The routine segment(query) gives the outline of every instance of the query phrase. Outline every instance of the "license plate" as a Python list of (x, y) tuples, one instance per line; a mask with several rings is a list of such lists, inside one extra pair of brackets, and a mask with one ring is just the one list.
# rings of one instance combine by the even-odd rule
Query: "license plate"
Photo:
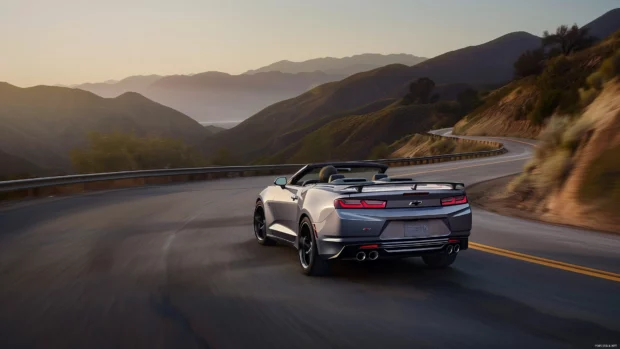
[(420, 222), (417, 222), (413, 223), (406, 223), (405, 226), (404, 236), (407, 237), (427, 237), (431, 235), (431, 233), (428, 224)]

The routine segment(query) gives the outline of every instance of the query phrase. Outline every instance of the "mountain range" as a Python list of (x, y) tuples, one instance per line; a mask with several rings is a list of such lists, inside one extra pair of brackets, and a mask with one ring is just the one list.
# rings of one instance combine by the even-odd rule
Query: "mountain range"
[(263, 154), (271, 154), (279, 152), (282, 143), (277, 140), (284, 135), (321, 119), (325, 124), (334, 119), (336, 115), (347, 114), (351, 111), (380, 100), (403, 97), (409, 82), (422, 77), (428, 77), (440, 85), (463, 83), (494, 86), (503, 84), (511, 79), (514, 61), (523, 52), (540, 46), (541, 38), (524, 32), (515, 32), (477, 46), (472, 46), (446, 53), (410, 67), (403, 65), (395, 64), (356, 74), (340, 81), (324, 84), (294, 98), (277, 103), (264, 109), (232, 129), (222, 132), (207, 140), (207, 148), (225, 147), (238, 156), (242, 162), (258, 160)]
[(89, 91), (103, 97), (115, 97), (126, 92), (137, 92), (153, 100), (182, 112), (202, 123), (240, 122), (262, 109), (272, 104), (298, 95), (324, 83), (340, 80), (354, 73), (393, 63), (412, 65), (422, 62), (424, 58), (406, 54), (383, 55), (379, 54), (363, 54), (350, 57), (338, 58), (329, 57), (315, 59), (299, 63), (283, 61), (244, 74), (234, 75), (218, 72), (207, 72), (190, 75), (180, 75), (162, 76), (158, 75), (132, 76), (119, 81), (74, 85), (70, 87)]
[[(281, 139), (297, 141), (344, 115), (359, 115), (354, 111), (366, 105), (373, 105), (379, 101), (403, 97), (410, 82), (422, 77), (427, 77), (440, 85), (463, 83), (476, 86), (480, 89), (489, 89), (503, 85), (513, 78), (513, 63), (524, 51), (541, 47), (541, 38), (523, 31), (507, 34), (485, 43), (456, 50), (431, 58), (413, 66), (394, 64), (368, 71), (355, 74), (340, 81), (324, 84), (298, 96), (272, 105), (262, 110), (232, 129), (217, 134), (206, 140), (206, 149), (226, 148), (242, 162), (260, 161), (266, 154), (276, 154), (289, 145)], [(604, 35), (620, 28), (620, 11), (616, 8), (586, 25), (594, 35)], [(388, 118), (392, 113), (378, 113), (379, 109), (371, 111)], [(292, 134), (296, 137), (286, 137)]]
[(278, 71), (285, 73), (294, 73), (320, 71), (330, 74), (349, 76), (361, 72), (392, 64), (401, 64), (410, 66), (418, 64), (427, 59), (408, 54), (389, 54), (387, 55), (367, 53), (348, 57), (338, 58), (331, 57), (317, 58), (299, 62), (295, 62), (284, 60), (253, 70), (249, 70), (244, 74), (254, 74), (264, 72)]

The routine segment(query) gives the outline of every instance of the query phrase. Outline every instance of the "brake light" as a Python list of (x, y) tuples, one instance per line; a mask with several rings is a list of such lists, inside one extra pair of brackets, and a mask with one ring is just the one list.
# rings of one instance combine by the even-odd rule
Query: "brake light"
[(374, 209), (385, 208), (386, 206), (386, 201), (374, 200), (362, 200), (362, 204), (364, 208)]
[(385, 208), (387, 203), (386, 201), (378, 200), (361, 200), (339, 199), (334, 200), (334, 207), (344, 209), (380, 209)]
[(468, 202), (466, 196), (458, 196), (456, 197), (452, 197), (442, 198), (441, 201), (442, 206), (446, 206), (464, 204)]

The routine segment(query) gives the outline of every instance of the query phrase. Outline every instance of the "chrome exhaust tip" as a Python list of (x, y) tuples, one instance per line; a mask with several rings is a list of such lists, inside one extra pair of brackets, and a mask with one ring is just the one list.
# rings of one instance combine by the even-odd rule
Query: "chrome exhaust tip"
[(361, 251), (357, 253), (356, 256), (357, 261), (364, 261), (366, 258), (366, 253)]
[(372, 251), (370, 252), (369, 252), (368, 256), (369, 260), (372, 260), (373, 261), (379, 258), (379, 253), (376, 251)]
[(460, 250), (460, 246), (461, 245), (458, 244), (454, 245), (453, 251), (454, 253), (458, 253)]
[(452, 254), (453, 252), (453, 247), (452, 245), (448, 245), (446, 249), (447, 254)]

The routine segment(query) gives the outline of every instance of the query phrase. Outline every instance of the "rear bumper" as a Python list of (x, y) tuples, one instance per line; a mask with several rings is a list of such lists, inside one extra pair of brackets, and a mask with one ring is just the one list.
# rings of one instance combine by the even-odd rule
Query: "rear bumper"
[[(318, 244), (319, 254), (322, 258), (332, 260), (353, 260), (358, 252), (363, 251), (367, 253), (371, 251), (378, 251), (380, 259), (389, 258), (403, 258), (419, 256), (438, 253), (443, 251), (450, 245), (454, 246), (458, 244), (461, 250), (466, 250), (468, 246), (469, 231), (448, 236), (418, 239), (406, 239), (380, 240), (376, 238), (343, 238), (327, 237), (319, 238)], [(377, 245), (377, 247), (363, 248), (369, 245)]]

